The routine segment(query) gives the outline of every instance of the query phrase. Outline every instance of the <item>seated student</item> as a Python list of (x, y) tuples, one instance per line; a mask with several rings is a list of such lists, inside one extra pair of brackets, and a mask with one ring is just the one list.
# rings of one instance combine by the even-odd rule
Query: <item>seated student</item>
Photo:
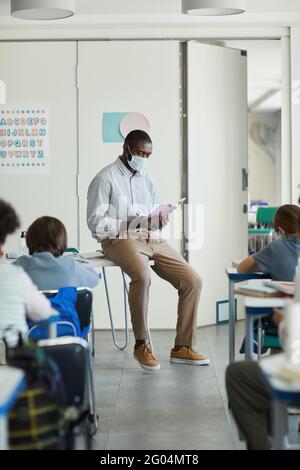
[[(5, 338), (9, 346), (15, 346), (20, 332), (24, 337), (28, 329), (26, 321), (26, 314), (32, 321), (37, 321), (46, 319), (53, 315), (57, 315), (56, 311), (52, 309), (51, 305), (47, 298), (42, 294), (38, 290), (28, 275), (20, 268), (0, 260), (0, 339)], [(19, 226), (19, 220), (17, 215), (12, 207), (4, 201), (0, 199), (0, 258), (4, 256), (3, 246), (8, 234), (12, 234)]]
[[(278, 281), (293, 281), (295, 276), (295, 271), (300, 253), (300, 208), (295, 205), (283, 205), (277, 210), (274, 220), (274, 225), (275, 231), (281, 235), (280, 239), (274, 241), (260, 252), (248, 257), (237, 266), (238, 272), (255, 272), (260, 271), (270, 275), (271, 279)], [(263, 328), (268, 334), (277, 335), (277, 328), (269, 317), (263, 320)], [(245, 350), (245, 340), (244, 340), (239, 353), (243, 354)], [(268, 348), (263, 348), (262, 353), (266, 352)]]
[(65, 287), (95, 287), (99, 281), (99, 276), (89, 263), (82, 263), (63, 255), (67, 248), (67, 235), (65, 227), (61, 221), (53, 217), (43, 216), (34, 221), (28, 229), (26, 236), (26, 240), (30, 256), (26, 255), (20, 257), (16, 260), (15, 264), (22, 267), (28, 274), (40, 290), (46, 290), (57, 289)]
[(243, 273), (260, 271), (269, 274), (272, 279), (276, 281), (293, 281), (294, 279), (298, 258), (300, 255), (300, 208), (295, 205), (283, 205), (277, 210), (274, 221), (274, 230), (282, 236), (279, 240), (275, 240), (268, 246), (259, 252), (253, 255), (248, 257), (239, 264), (237, 268), (238, 272)]
[[(241, 438), (246, 440), (248, 450), (271, 450), (270, 430), (271, 408), (271, 396), (263, 377), (257, 361), (244, 361), (231, 364), (226, 371), (226, 384), (227, 392), (232, 412), (239, 429)], [(276, 311), (273, 319), (275, 324), (280, 324), (279, 330), (282, 338), (284, 335), (284, 322), (279, 311)], [(284, 423), (286, 435), (288, 432), (288, 422)]]

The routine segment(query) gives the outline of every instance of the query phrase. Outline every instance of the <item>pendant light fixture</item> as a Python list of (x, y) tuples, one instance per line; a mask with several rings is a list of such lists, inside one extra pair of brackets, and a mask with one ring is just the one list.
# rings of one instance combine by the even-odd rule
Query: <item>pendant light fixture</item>
[(31, 20), (55, 20), (69, 17), (74, 15), (75, 9), (75, 0), (11, 0), (11, 12), (12, 16), (19, 18)]
[(234, 15), (244, 13), (246, 9), (246, 0), (182, 0), (182, 12), (187, 14), (205, 16), (213, 16)]

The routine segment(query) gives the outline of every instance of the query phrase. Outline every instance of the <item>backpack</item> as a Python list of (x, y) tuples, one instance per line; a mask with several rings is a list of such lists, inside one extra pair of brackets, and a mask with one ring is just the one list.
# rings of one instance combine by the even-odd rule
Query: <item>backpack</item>
[(20, 335), (17, 347), (6, 347), (7, 365), (25, 370), (26, 386), (19, 396), (8, 416), (9, 428), (9, 444), (11, 450), (44, 450), (63, 449), (67, 446), (66, 442), (68, 435), (68, 423), (65, 404), (66, 398), (64, 386), (59, 368), (51, 358), (46, 355), (42, 348), (37, 346), (33, 343), (25, 343)]

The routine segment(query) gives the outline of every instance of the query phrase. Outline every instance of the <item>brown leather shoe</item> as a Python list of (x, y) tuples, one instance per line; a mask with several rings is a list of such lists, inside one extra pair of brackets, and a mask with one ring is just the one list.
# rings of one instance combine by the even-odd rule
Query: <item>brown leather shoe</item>
[(210, 362), (209, 358), (203, 356), (194, 350), (192, 347), (188, 346), (182, 346), (179, 350), (171, 349), (170, 362), (175, 363), (197, 365), (203, 366), (204, 365), (208, 365)]
[(134, 349), (134, 357), (139, 363), (142, 368), (147, 371), (152, 372), (156, 371), (160, 369), (160, 365), (156, 358), (154, 356), (149, 344), (145, 343), (141, 345)]

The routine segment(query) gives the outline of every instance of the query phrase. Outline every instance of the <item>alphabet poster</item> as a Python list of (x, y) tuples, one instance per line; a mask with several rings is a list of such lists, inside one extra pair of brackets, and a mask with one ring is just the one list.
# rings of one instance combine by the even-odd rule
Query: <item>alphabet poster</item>
[(19, 106), (0, 105), (0, 174), (44, 174), (49, 173), (49, 114), (48, 107), (44, 105), (27, 105), (23, 106)]

